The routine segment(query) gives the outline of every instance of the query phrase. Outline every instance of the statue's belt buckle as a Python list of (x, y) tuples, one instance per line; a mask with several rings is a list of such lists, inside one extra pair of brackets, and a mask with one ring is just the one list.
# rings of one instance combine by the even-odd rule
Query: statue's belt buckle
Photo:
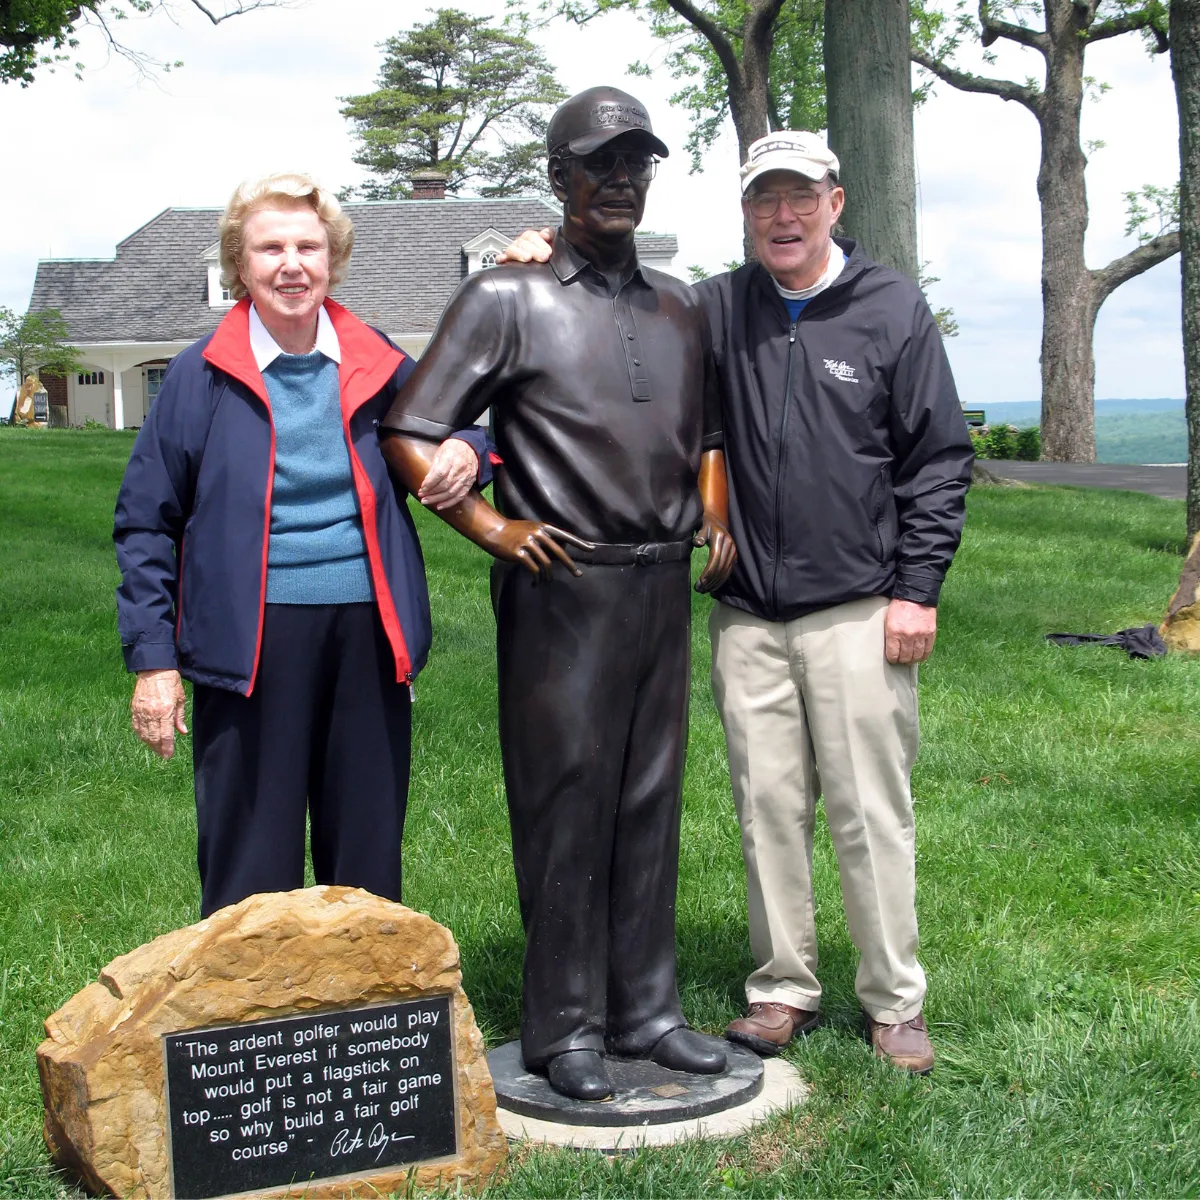
[(661, 544), (644, 544), (636, 547), (635, 554), (635, 565), (640, 566), (658, 565), (662, 560), (662, 552), (663, 548)]

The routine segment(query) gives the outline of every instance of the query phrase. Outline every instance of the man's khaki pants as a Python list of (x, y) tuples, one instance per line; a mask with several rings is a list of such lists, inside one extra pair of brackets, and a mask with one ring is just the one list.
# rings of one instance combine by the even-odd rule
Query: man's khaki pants
[(713, 690), (726, 733), (733, 794), (740, 821), (746, 872), (750, 942), (756, 968), (745, 984), (748, 1001), (775, 1001), (815, 1012), (822, 991), (815, 975), (818, 961), (811, 868), (816, 800), (822, 795), (839, 867), (843, 902), (850, 934), (860, 954), (855, 990), (864, 1009), (875, 1020), (891, 1024), (909, 1020), (921, 1010), (926, 989), (924, 973), (916, 958), (915, 851), (910, 776), (918, 745), (917, 667), (888, 664), (884, 652), (884, 622), (889, 600), (880, 596), (851, 602), (785, 622), (766, 621), (717, 602), (710, 617)]

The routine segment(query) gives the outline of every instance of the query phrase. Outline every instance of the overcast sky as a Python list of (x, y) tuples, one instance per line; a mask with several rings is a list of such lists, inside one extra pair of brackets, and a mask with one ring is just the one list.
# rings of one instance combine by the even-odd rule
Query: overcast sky
[[(123, 61), (108, 61), (99, 35), (85, 30), (79, 55), (91, 66), (80, 83), (69, 73), (41, 74), (31, 87), (0, 86), (0, 137), (7, 169), (0, 200), (0, 305), (25, 308), (39, 257), (112, 257), (115, 244), (166, 207), (222, 206), (239, 180), (282, 169), (306, 169), (334, 189), (362, 179), (338, 97), (370, 90), (380, 65), (378, 42), (425, 16), (418, 6), (379, 0), (309, 0), (300, 7), (249, 14), (215, 28), (183, 2), (175, 24), (163, 17), (123, 22), (119, 31), (131, 46), (186, 65), (156, 83), (141, 82)], [(1035, 185), (1038, 157), (1037, 125), (1026, 110), (992, 97), (962, 94), (944, 85), (915, 118), (921, 255), (941, 281), (930, 292), (935, 305), (952, 307), (962, 333), (947, 343), (964, 403), (973, 406), (1039, 397), (1040, 231)], [(661, 60), (661, 51), (638, 22), (625, 14), (600, 19), (582, 30), (558, 24), (541, 38), (568, 91), (603, 83), (622, 85), (647, 102), (657, 130), (677, 152), (659, 169), (642, 227), (679, 236), (681, 262), (715, 271), (740, 254), (736, 143), (730, 131), (713, 150), (701, 175), (688, 174), (685, 115), (668, 104), (674, 85), (664, 71), (650, 79), (628, 77), (624, 68), (633, 59)], [(1113, 85), (1106, 95), (1086, 107), (1084, 137), (1106, 141), (1089, 165), (1089, 266), (1100, 266), (1135, 245), (1124, 235), (1124, 191), (1148, 183), (1170, 185), (1179, 177), (1176, 115), (1167, 56), (1150, 58), (1136, 34), (1103, 43), (1089, 51), (1088, 73)], [(1102, 308), (1097, 327), (1097, 397), (1183, 396), (1178, 258), (1121, 287)], [(1013, 48), (987, 71), (1022, 79), (1038, 70), (1038, 56)], [(504, 0), (457, 0), (468, 11), (501, 15)]]

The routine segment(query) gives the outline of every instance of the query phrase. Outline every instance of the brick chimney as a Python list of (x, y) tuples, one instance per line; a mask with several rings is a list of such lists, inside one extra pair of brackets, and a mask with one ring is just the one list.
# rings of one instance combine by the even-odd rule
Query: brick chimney
[(429, 169), (415, 172), (411, 177), (412, 193), (412, 200), (439, 200), (445, 198), (447, 179), (446, 175), (434, 169)]

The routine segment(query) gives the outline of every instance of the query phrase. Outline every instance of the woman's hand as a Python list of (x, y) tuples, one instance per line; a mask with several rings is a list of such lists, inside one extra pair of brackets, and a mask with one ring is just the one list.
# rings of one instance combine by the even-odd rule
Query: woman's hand
[(479, 458), (470, 444), (460, 438), (449, 438), (438, 446), (427, 474), (418, 491), (418, 499), (423, 505), (436, 511), (449, 508), (461, 502), (476, 483), (479, 473)]
[(161, 757), (168, 759), (173, 756), (175, 731), (185, 735), (189, 732), (185, 723), (185, 695), (179, 671), (171, 669), (138, 671), (131, 706), (133, 729), (139, 738)]

